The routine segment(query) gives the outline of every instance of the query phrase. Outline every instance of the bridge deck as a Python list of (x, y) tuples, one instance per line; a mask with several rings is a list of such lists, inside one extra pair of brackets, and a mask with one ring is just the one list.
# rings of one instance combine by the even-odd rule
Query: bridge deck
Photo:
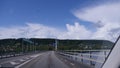
[(1, 67), (5, 67), (20, 68), (92, 68), (90, 66), (82, 64), (83, 63), (78, 63), (74, 61), (68, 59), (63, 56), (60, 55), (55, 53), (54, 51), (48, 51), (50, 52), (46, 52), (34, 55), (21, 56), (17, 57), (8, 58), (4, 59), (0, 59), (0, 65)]

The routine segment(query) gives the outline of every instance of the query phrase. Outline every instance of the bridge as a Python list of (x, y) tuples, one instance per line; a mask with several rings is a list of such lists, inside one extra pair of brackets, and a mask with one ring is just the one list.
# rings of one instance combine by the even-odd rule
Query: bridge
[[(99, 51), (101, 55), (96, 54), (95, 56), (95, 52), (98, 52), (98, 50), (91, 50), (93, 51), (88, 50), (82, 51), (78, 50), (80, 51), (74, 50), (75, 51), (67, 50), (65, 51), (44, 51), (32, 53), (27, 54), (23, 55), (19, 55), (19, 56), (17, 55), (13, 57), (12, 56), (14, 55), (11, 55), (11, 58), (9, 54), (9, 56), (7, 55), (3, 57), (5, 58), (0, 59), (0, 67), (3, 68), (1, 67), (6, 68), (93, 68), (97, 67), (95, 68), (100, 68), (100, 67), (104, 61), (108, 52), (109, 52), (109, 50), (105, 50)], [(99, 57), (99, 60), (96, 59)], [(102, 53), (103, 51), (103, 55)]]
[(53, 40), (56, 42), (54, 42), (55, 46), (54, 45), (55, 49), (56, 50), (40, 50), (38, 49), (39, 47), (38, 43), (36, 43), (30, 40), (26, 39), (22, 39), (20, 40), (21, 44), (19, 46), (18, 43), (13, 46), (7, 45), (3, 46), (4, 43), (1, 43), (0, 48), (0, 68), (100, 68), (106, 59), (108, 54), (111, 51), (109, 50), (57, 50), (57, 44), (58, 44), (57, 40)]

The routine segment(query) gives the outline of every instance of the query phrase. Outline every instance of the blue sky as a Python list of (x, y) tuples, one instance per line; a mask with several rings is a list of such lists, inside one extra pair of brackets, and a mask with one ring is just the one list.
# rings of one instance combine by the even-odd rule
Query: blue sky
[[(120, 14), (119, 16), (120, 8), (120, 0), (0, 0), (0, 38), (17, 38), (26, 37), (45, 38), (56, 37), (62, 39), (113, 39), (113, 35), (115, 38), (119, 35), (120, 31)], [(115, 31), (115, 35), (114, 33)]]
[[(77, 19), (72, 13), (73, 10), (77, 8), (81, 8), (80, 9), (90, 6), (92, 6), (98, 4), (102, 1), (103, 2), (105, 1), (103, 0), (99, 0), (101, 1), (96, 0), (0, 0), (0, 26), (6, 26), (21, 25), (25, 25), (26, 22), (38, 23), (43, 24), (49, 26), (51, 26), (61, 28), (65, 28), (65, 24), (68, 23), (73, 24), (75, 20), (76, 21), (80, 21), (81, 23), (82, 24), (87, 25), (91, 25), (90, 24), (84, 21)], [(87, 26), (89, 27), (91, 26)]]

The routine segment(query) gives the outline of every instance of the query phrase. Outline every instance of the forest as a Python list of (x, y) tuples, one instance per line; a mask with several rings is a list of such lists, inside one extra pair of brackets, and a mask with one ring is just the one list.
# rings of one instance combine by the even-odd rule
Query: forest
[(95, 50), (104, 49), (108, 49), (112, 48), (112, 47), (114, 43), (110, 41), (106, 40), (72, 40), (68, 39), (62, 40), (64, 39), (60, 40), (62, 39), (45, 38), (32, 38), (28, 39), (24, 38), (20, 38), (16, 39), (1, 39), (0, 42), (0, 52), (17, 52), (15, 53), (24, 52), (36, 51), (49, 50), (55, 50), (55, 44), (56, 42), (54, 41), (57, 41), (57, 49), (60, 50)]

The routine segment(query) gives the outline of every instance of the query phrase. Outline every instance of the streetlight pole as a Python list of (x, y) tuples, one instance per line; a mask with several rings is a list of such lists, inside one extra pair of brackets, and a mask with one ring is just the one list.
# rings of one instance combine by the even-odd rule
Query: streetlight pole
[(21, 40), (22, 48), (22, 52), (23, 54), (24, 50), (23, 46), (24, 48), (23, 43), (23, 38), (21, 39), (22, 41)]
[(55, 38), (55, 51), (57, 51), (57, 47), (58, 41), (57, 43), (57, 38)]

